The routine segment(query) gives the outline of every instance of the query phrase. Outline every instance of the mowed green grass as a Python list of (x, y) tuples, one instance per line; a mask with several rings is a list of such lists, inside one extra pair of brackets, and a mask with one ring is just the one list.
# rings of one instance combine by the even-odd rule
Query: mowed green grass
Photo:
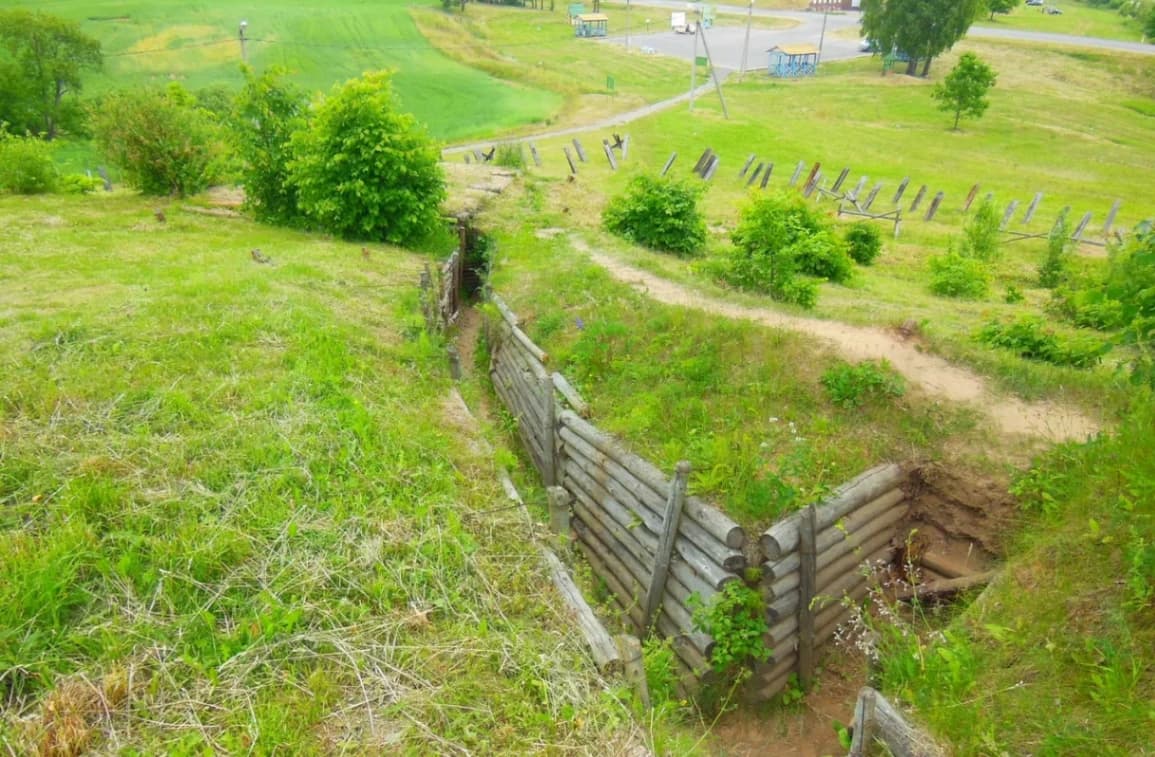
[(1021, 5), (1007, 15), (996, 14), (993, 20), (988, 15), (980, 17), (975, 25), (1003, 29), (1011, 29), (1083, 36), (1139, 42), (1144, 37), (1140, 20), (1126, 17), (1111, 8), (1089, 6), (1075, 0), (1064, 2), (1049, 2), (1048, 5), (1062, 10), (1062, 14), (1050, 15), (1043, 12), (1043, 7), (1030, 7)]
[(228, 3), (218, 0), (193, 4), (168, 0), (122, 2), (118, 0), (29, 2), (18, 0), (10, 4), (56, 14), (79, 22), (83, 31), (101, 41), (106, 58), (104, 72), (88, 77), (88, 92), (97, 93), (111, 89), (177, 81), (192, 89), (214, 86), (237, 87), (241, 84), (241, 48), (238, 35), (240, 21), (247, 20), (248, 62), (259, 71), (274, 65), (286, 67), (295, 82), (309, 90), (326, 92), (334, 85), (372, 69), (396, 69), (395, 87), (403, 106), (425, 124), (436, 138), (447, 139), (486, 134), (549, 118), (563, 103), (559, 95), (540, 88), (507, 82), (458, 62), (433, 49), (420, 34), (410, 16), (410, 4), (396, 1), (342, 0), (321, 5), (300, 0)]
[[(523, 513), (509, 509), (491, 461), (446, 402), (450, 387), (442, 346), (425, 338), (415, 286), (424, 258), (392, 247), (355, 245), (167, 207), (167, 223), (153, 218), (154, 205), (123, 195), (0, 199), (0, 375), (0, 749), (17, 753), (84, 748), (141, 753), (525, 752), (578, 750), (593, 742), (621, 749), (628, 728), (551, 597)], [(255, 263), (254, 247), (273, 262)]]

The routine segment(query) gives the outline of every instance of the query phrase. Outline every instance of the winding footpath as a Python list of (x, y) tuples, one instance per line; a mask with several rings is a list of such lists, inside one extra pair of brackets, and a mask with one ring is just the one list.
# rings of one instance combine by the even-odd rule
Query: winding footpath
[(915, 346), (882, 329), (849, 325), (841, 322), (796, 316), (765, 308), (745, 306), (714, 298), (630, 265), (602, 252), (591, 249), (582, 239), (572, 238), (573, 246), (588, 255), (615, 278), (654, 300), (667, 304), (692, 308), (733, 319), (747, 320), (763, 325), (812, 335), (830, 344), (849, 360), (885, 359), (913, 385), (930, 397), (971, 406), (983, 414), (1000, 432), (1037, 437), (1051, 441), (1084, 440), (1101, 430), (1098, 423), (1076, 409), (1049, 402), (1030, 402), (994, 391), (985, 379), (968, 369), (951, 363), (940, 357), (922, 352)]

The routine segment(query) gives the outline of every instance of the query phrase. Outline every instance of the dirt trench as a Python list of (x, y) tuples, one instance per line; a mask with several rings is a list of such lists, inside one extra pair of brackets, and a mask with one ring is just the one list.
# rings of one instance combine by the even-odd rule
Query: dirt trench
[(1101, 430), (1098, 422), (1076, 409), (1052, 402), (1031, 402), (997, 392), (991, 388), (986, 380), (969, 369), (955, 365), (940, 357), (922, 352), (918, 347), (885, 330), (786, 314), (768, 308), (750, 307), (713, 298), (661, 277), (634, 267), (590, 247), (582, 239), (573, 238), (575, 248), (586, 253), (616, 279), (657, 301), (812, 335), (830, 343), (848, 360), (885, 359), (912, 384), (931, 397), (968, 405), (977, 409), (1001, 432), (1035, 437), (1054, 442), (1086, 439)]

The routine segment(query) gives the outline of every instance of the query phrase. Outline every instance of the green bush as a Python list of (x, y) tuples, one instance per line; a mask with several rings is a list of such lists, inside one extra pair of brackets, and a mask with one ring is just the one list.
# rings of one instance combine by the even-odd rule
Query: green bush
[(33, 136), (17, 136), (9, 134), (0, 126), (0, 191), (6, 191), (18, 194), (38, 194), (51, 192), (55, 189), (58, 179), (57, 171), (49, 144)]
[(1001, 220), (992, 200), (985, 198), (964, 227), (960, 253), (965, 257), (970, 257), (989, 262), (997, 259), (1001, 251), (1000, 228)]
[(229, 118), (230, 135), (240, 162), (240, 177), (245, 190), (245, 205), (258, 220), (292, 225), (301, 219), (296, 188), (290, 179), (291, 141), (293, 134), (305, 128), (308, 102), (304, 93), (283, 80), (284, 72), (275, 68), (258, 77), (246, 69), (246, 83), (235, 98)]
[(197, 193), (213, 183), (224, 151), (218, 127), (211, 114), (197, 106), (195, 99), (175, 82), (163, 90), (147, 89), (117, 92), (107, 97), (93, 113), (93, 129), (97, 143), (109, 160), (123, 169), (126, 181), (146, 195), (188, 195)]
[(439, 223), (439, 206), (446, 195), (438, 148), (410, 114), (400, 112), (392, 90), (389, 71), (369, 72), (340, 86), (318, 106), (309, 129), (293, 134), (292, 145), (295, 157), (290, 165), (291, 180), (298, 193), (298, 203), (305, 215), (326, 230), (348, 238), (380, 240), (396, 243), (411, 243), (432, 231)]
[(881, 232), (876, 226), (867, 221), (860, 221), (849, 226), (845, 231), (844, 238), (849, 256), (857, 263), (861, 265), (871, 265), (881, 252), (882, 246)]
[(869, 360), (856, 364), (852, 364), (841, 361), (824, 372), (821, 382), (832, 402), (844, 408), (859, 408), (869, 398), (901, 397), (905, 392), (905, 381), (886, 360), (877, 361)]
[(847, 253), (843, 242), (828, 230), (824, 230), (804, 237), (795, 242), (791, 249), (799, 271), (806, 274), (838, 283), (845, 283), (853, 276), (853, 262)]
[(930, 290), (940, 296), (968, 299), (981, 299), (986, 296), (989, 288), (989, 273), (981, 260), (965, 257), (950, 251), (947, 255), (930, 257), (929, 262), (931, 277)]
[(495, 157), (493, 162), (498, 166), (520, 170), (525, 168), (525, 158), (520, 144), (510, 143), (504, 143), (496, 147)]
[(702, 187), (669, 178), (648, 176), (643, 174), (633, 178), (623, 194), (611, 199), (603, 214), (603, 221), (609, 231), (648, 248), (684, 256), (693, 255), (701, 249), (706, 239), (705, 221), (697, 205), (703, 192)]
[(771, 654), (762, 637), (769, 631), (764, 600), (759, 592), (736, 581), (727, 584), (722, 590), (713, 596), (708, 604), (697, 603), (692, 609), (692, 621), (695, 629), (714, 637), (715, 644), (711, 657), (711, 665), (717, 673), (732, 676), (751, 663), (767, 661)]
[(1009, 323), (991, 321), (977, 333), (978, 340), (989, 345), (1011, 350), (1022, 357), (1062, 366), (1086, 368), (1096, 365), (1110, 348), (1108, 343), (1088, 337), (1063, 337), (1047, 326), (1040, 318), (1033, 316), (1022, 316)]
[(82, 174), (69, 174), (61, 177), (57, 188), (60, 192), (66, 194), (89, 194), (95, 192), (103, 187), (104, 183), (101, 178)]
[(1073, 243), (1069, 238), (1069, 226), (1064, 215), (1049, 234), (1046, 255), (1039, 268), (1038, 278), (1040, 286), (1053, 290), (1063, 284), (1068, 275), (1070, 262), (1073, 252)]

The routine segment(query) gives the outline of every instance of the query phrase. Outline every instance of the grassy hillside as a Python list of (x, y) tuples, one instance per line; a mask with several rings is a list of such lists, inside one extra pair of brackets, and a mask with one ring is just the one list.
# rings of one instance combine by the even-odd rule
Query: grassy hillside
[(237, 87), (241, 83), (239, 23), (247, 20), (248, 60), (259, 71), (273, 65), (285, 66), (303, 88), (327, 92), (332, 85), (376, 68), (396, 68), (395, 86), (405, 108), (413, 112), (439, 139), (484, 134), (546, 119), (562, 104), (562, 97), (543, 89), (508, 83), (454, 60), (431, 48), (415, 27), (409, 12), (410, 4), (396, 1), (342, 0), (322, 6), (300, 0), (228, 3), (217, 0), (193, 4), (171, 0), (119, 0), (31, 2), (16, 0), (11, 5), (33, 8), (76, 20), (84, 31), (102, 42), (106, 60), (103, 73), (90, 77), (89, 93), (115, 88), (180, 81), (191, 89), (213, 86)]
[[(139, 753), (525, 752), (623, 748), (631, 729), (588, 662), (541, 574), (525, 514), (509, 509), (488, 459), (450, 402), (442, 348), (423, 337), (415, 286), (422, 258), (393, 248), (355, 246), (168, 207), (166, 224), (154, 219), (152, 206), (128, 196), (0, 200), (6, 230), (0, 248), (0, 621), (0, 752), (91, 748)], [(256, 263), (254, 247), (273, 262)]]

